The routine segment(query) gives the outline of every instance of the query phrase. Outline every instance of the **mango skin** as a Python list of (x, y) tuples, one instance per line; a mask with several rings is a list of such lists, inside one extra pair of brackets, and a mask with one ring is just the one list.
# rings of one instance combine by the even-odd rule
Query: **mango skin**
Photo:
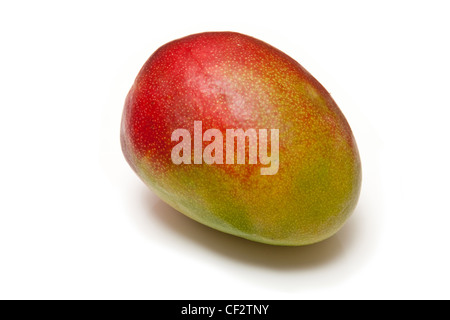
[[(143, 66), (126, 98), (121, 125), (121, 146), (126, 159), (132, 168), (154, 193), (171, 206), (189, 217), (212, 228), (250, 240), (274, 245), (297, 246), (319, 242), (335, 234), (349, 217), (357, 204), (361, 185), (361, 165), (357, 146), (350, 127), (342, 113), (325, 88), (297, 62), (279, 50), (260, 40), (235, 32), (208, 32), (192, 35), (167, 43), (156, 51)], [(226, 129), (279, 129), (279, 169), (276, 175), (260, 175), (261, 165), (172, 164), (171, 150), (177, 143), (170, 140), (174, 129), (186, 128), (194, 138), (193, 127), (194, 121), (203, 121), (203, 131), (212, 128), (219, 129), (225, 136)], [(203, 148), (210, 143), (204, 141)]]

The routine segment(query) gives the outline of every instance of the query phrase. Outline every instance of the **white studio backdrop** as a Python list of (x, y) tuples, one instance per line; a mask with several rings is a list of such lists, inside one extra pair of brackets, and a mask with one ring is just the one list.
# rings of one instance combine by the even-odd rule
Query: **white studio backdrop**
[[(0, 2), (0, 136), (2, 153), (0, 171), (0, 299), (379, 299), (450, 298), (450, 257), (448, 253), (450, 217), (448, 197), (450, 176), (449, 125), (450, 21), (448, 17), (450, 6), (447, 1), (279, 1), (80, 1), (76, 2), (42, 1)], [(124, 99), (143, 63), (160, 45), (180, 37), (204, 31), (237, 31), (268, 42), (297, 60), (331, 93), (352, 127), (361, 155), (363, 167), (363, 186), (357, 209), (343, 229), (334, 237), (316, 245), (297, 248), (274, 247), (251, 242), (217, 232), (190, 220), (163, 203), (144, 186), (125, 161), (120, 150), (119, 129)]]

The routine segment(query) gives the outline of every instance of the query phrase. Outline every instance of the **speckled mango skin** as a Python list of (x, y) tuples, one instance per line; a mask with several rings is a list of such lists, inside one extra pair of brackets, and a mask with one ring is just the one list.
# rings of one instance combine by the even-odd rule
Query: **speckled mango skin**
[[(142, 67), (126, 99), (121, 126), (121, 144), (126, 160), (142, 180), (164, 201), (187, 216), (212, 228), (250, 240), (274, 245), (297, 246), (315, 243), (330, 237), (341, 228), (356, 206), (361, 186), (361, 165), (358, 150), (351, 130), (343, 114), (324, 87), (297, 62), (279, 50), (260, 40), (235, 32), (208, 32), (189, 36), (171, 42), (159, 48)], [(226, 129), (279, 129), (279, 169), (276, 175), (261, 175), (261, 164), (190, 164), (175, 165), (171, 158), (171, 150), (178, 142), (171, 141), (171, 134), (176, 129), (183, 128), (189, 130), (193, 139), (194, 121), (202, 121), (204, 131), (211, 128), (219, 129), (225, 137)], [(210, 142), (203, 142), (204, 149)]]

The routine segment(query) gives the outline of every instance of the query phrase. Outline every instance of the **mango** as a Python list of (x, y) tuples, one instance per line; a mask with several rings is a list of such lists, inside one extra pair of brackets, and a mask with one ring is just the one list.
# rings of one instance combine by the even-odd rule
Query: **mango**
[(356, 143), (349, 124), (333, 99), (323, 86), (297, 62), (283, 52), (260, 40), (236, 32), (206, 32), (192, 35), (167, 43), (154, 52), (142, 67), (126, 98), (121, 125), (121, 146), (127, 162), (148, 187), (165, 202), (188, 217), (217, 230), (254, 241), (273, 245), (288, 246), (309, 245), (331, 237), (343, 226), (356, 207), (361, 187), (361, 163)]

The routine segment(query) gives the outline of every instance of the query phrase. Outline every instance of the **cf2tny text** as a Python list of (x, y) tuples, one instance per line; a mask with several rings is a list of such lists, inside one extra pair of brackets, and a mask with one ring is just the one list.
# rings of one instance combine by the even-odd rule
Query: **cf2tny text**
[(190, 303), (187, 307), (182, 307), (181, 312), (182, 315), (206, 315), (212, 317), (216, 313), (225, 313), (229, 315), (266, 315), (270, 305), (226, 305), (225, 308), (219, 309), (221, 308), (212, 307), (192, 306)]

